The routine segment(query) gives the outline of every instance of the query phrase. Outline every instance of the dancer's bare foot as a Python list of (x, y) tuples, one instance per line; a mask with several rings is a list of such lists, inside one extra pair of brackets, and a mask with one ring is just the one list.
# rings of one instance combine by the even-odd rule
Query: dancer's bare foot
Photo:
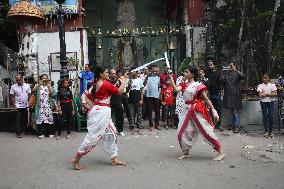
[(121, 161), (116, 158), (112, 160), (112, 166), (120, 165), (127, 166), (127, 164), (125, 162)]
[(80, 162), (74, 159), (73, 159), (70, 161), (75, 170), (81, 170), (82, 168), (79, 163)]
[(224, 159), (225, 155), (224, 153), (220, 153), (214, 158), (212, 159), (215, 161), (222, 161), (220, 160)]
[(188, 158), (192, 157), (191, 156), (190, 154), (185, 154), (181, 156), (177, 159), (180, 160), (182, 160)]

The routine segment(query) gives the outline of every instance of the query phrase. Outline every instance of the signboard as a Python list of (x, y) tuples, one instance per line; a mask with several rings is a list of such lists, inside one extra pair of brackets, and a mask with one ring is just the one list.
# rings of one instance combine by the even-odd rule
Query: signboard
[[(59, 52), (57, 53), (50, 53), (50, 58), (49, 62), (51, 71), (58, 72), (61, 70), (60, 58), (60, 54)], [(78, 64), (77, 56), (77, 52), (68, 52), (67, 51), (66, 56), (68, 62), (67, 64), (67, 68), (70, 72), (71, 71), (77, 70)]]
[[(52, 0), (30, 0), (29, 2), (39, 7), (43, 12), (45, 14), (49, 15), (56, 14), (59, 6), (57, 2)], [(64, 4), (62, 6), (63, 9), (66, 14), (77, 14), (78, 12), (78, 0), (66, 0)], [(14, 4), (19, 2), (22, 0), (9, 0), (9, 2), (10, 6), (14, 5)]]

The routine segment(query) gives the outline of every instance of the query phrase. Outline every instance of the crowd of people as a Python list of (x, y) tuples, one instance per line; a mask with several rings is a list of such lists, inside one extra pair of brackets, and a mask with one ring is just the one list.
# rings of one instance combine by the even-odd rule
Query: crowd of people
[[(208, 60), (208, 70), (204, 67), (197, 68), (190, 66), (184, 69), (179, 77), (172, 73), (165, 64), (162, 74), (155, 64), (140, 71), (134, 71), (134, 68), (123, 70), (110, 69), (98, 67), (91, 72), (89, 65), (85, 65), (85, 70), (78, 76), (81, 80), (80, 102), (82, 110), (86, 112), (88, 133), (71, 162), (75, 169), (80, 169), (79, 159), (99, 143), (110, 156), (113, 165), (125, 165), (125, 163), (117, 159), (118, 151), (116, 140), (116, 135), (124, 136), (124, 114), (129, 122), (129, 132), (146, 128), (152, 131), (172, 128), (177, 129), (179, 141), (183, 154), (179, 159), (190, 158), (190, 150), (197, 138), (198, 134), (202, 135), (205, 141), (209, 143), (219, 153), (213, 160), (221, 160), (225, 156), (220, 143), (213, 131), (215, 127), (222, 132), (222, 106), (232, 111), (232, 128), (234, 133), (238, 133), (240, 129), (240, 111), (242, 107), (241, 82), (244, 76), (233, 63), (219, 71), (212, 60)], [(70, 134), (75, 128), (75, 106), (69, 80), (63, 80), (56, 91), (46, 74), (41, 75), (37, 84), (32, 87), (24, 82), (22, 75), (18, 74), (16, 78), (16, 83), (10, 88), (11, 101), (16, 113), (16, 136), (22, 139), (28, 125), (35, 129), (39, 139), (48, 137), (60, 139), (63, 127), (67, 132), (66, 139), (70, 139)], [(265, 130), (264, 137), (274, 137), (272, 132), (273, 122), (273, 99), (277, 94), (277, 89), (275, 85), (269, 82), (269, 74), (263, 74), (263, 83), (258, 86), (257, 91), (259, 95), (263, 118), (263, 123)], [(148, 125), (143, 124), (144, 119), (148, 119)]]

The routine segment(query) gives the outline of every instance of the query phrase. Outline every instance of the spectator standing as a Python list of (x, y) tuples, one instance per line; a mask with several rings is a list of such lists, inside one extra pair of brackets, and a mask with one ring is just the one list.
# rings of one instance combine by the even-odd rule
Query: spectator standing
[(206, 72), (205, 68), (200, 68), (199, 71), (199, 76), (198, 81), (203, 84), (205, 84), (208, 80), (208, 78), (206, 76)]
[[(58, 100), (57, 102), (58, 89), (57, 91), (55, 87), (54, 89), (54, 81), (51, 81), (51, 86), (53, 90), (53, 94), (52, 99), (53, 103), (53, 107), (52, 111), (53, 113), (54, 127), (53, 125), (54, 131), (59, 131), (57, 130), (59, 127), (63, 127), (59, 124), (61, 124), (60, 121), (58, 113)], [(58, 137), (55, 138), (58, 140)], [(57, 132), (56, 134), (58, 134)]]
[(277, 89), (275, 85), (271, 83), (270, 82), (270, 77), (268, 73), (267, 73), (262, 76), (263, 83), (259, 85), (258, 84), (257, 91), (259, 94), (260, 99), (260, 103), (262, 111), (263, 119), (263, 123), (265, 131), (264, 137), (271, 137), (273, 138), (274, 136), (272, 132), (273, 128), (273, 121), (274, 103), (273, 98), (277, 96)]
[[(122, 95), (121, 94), (121, 99), (123, 107), (123, 109), (126, 115), (127, 120), (130, 122), (130, 112), (128, 100), (128, 95), (129, 95), (127, 91), (126, 92), (126, 87), (125, 88)], [(121, 70), (117, 71), (118, 78), (124, 77), (123, 76), (123, 75), (121, 71), (119, 71)], [(129, 69), (126, 69), (124, 74), (128, 76), (126, 77), (129, 77)], [(127, 82), (126, 85), (127, 87), (128, 85), (129, 79), (127, 79), (126, 82)]]
[(129, 101), (130, 115), (130, 130), (132, 130), (136, 127), (135, 126), (140, 129), (143, 128), (142, 123), (142, 107), (144, 98), (143, 93), (143, 85), (142, 78), (141, 80), (138, 76), (138, 72), (136, 71), (134, 72), (132, 72), (132, 77), (129, 81), (127, 89), (128, 92), (129, 90), (129, 98), (128, 103)]
[(217, 70), (213, 61), (209, 59), (208, 64), (209, 70), (207, 76), (208, 76), (208, 80), (206, 81), (204, 81), (204, 83), (208, 89), (210, 100), (212, 102), (213, 106), (217, 112), (219, 116), (219, 121), (215, 124), (217, 129), (221, 131), (223, 131), (223, 129), (221, 125), (222, 111), (222, 97), (224, 92), (223, 91), (223, 83), (221, 75), (221, 72)]
[[(111, 97), (110, 101), (111, 111), (111, 115), (114, 122), (117, 130), (117, 134), (123, 136), (125, 135), (123, 131), (124, 115), (123, 117), (124, 110), (122, 105), (121, 94), (121, 93), (119, 94), (113, 94)], [(119, 88), (121, 86), (121, 82), (118, 78), (118, 76), (116, 72), (116, 70), (112, 69), (110, 71), (110, 77), (109, 75), (110, 83), (112, 83), (115, 87)]]
[[(182, 95), (182, 91), (180, 91), (177, 93), (176, 102), (175, 115), (176, 113), (179, 119), (180, 115), (182, 112), (184, 108), (185, 102)], [(180, 75), (177, 79), (176, 85), (181, 85), (181, 84), (186, 82), (187, 80), (183, 75), (181, 77)]]
[(33, 93), (36, 93), (37, 97), (37, 102), (35, 108), (35, 117), (37, 126), (37, 130), (39, 134), (39, 139), (43, 139), (45, 137), (43, 136), (48, 136), (53, 139), (53, 130), (52, 126), (54, 122), (52, 111), (53, 107), (53, 102), (52, 98), (53, 94), (53, 90), (51, 86), (50, 80), (49, 80), (47, 75), (46, 74), (42, 74), (39, 78), (39, 84), (36, 84), (32, 90)]
[(173, 126), (174, 124), (174, 93), (173, 88), (171, 85), (171, 79), (168, 77), (166, 80), (166, 86), (161, 89), (161, 101), (164, 108), (165, 120), (165, 126), (164, 126), (166, 130), (170, 127), (168, 126)]
[(68, 80), (64, 80), (61, 85), (62, 85), (60, 90), (58, 92), (57, 96), (58, 106), (58, 110), (60, 122), (60, 126), (58, 126), (57, 130), (57, 134), (56, 138), (57, 140), (60, 138), (61, 134), (62, 126), (66, 126), (65, 127), (67, 131), (66, 139), (69, 139), (71, 131), (74, 130), (74, 121), (73, 117), (75, 116), (75, 111), (74, 107), (73, 98), (72, 92), (69, 87), (69, 82)]
[(94, 78), (94, 74), (91, 70), (89, 66), (89, 64), (86, 64), (84, 68), (85, 70), (80, 73), (79, 72), (80, 84), (80, 94), (81, 96), (83, 92), (87, 90), (87, 87), (88, 83), (92, 83), (92, 82)]
[(244, 78), (243, 74), (239, 71), (237, 70), (235, 65), (233, 64), (235, 63), (230, 63), (228, 69), (229, 69), (227, 74), (225, 76), (224, 73), (224, 68), (221, 73), (221, 77), (225, 84), (224, 85), (224, 98), (225, 108), (228, 109), (232, 110), (233, 114), (233, 131), (234, 133), (238, 133), (240, 129), (240, 113), (239, 111), (242, 107), (241, 86), (241, 82)]
[[(146, 109), (147, 111), (146, 105), (147, 107), (147, 100), (146, 96), (147, 92), (147, 85), (145, 86), (144, 84), (143, 97), (144, 102), (143, 100), (142, 111), (142, 118), (143, 120), (147, 118), (148, 115), (147, 114)], [(148, 69), (146, 66), (143, 70), (143, 74), (140, 74), (140, 77), (143, 83), (144, 83), (144, 82), (146, 78), (149, 73)]]
[(24, 132), (26, 129), (28, 121), (28, 102), (30, 97), (31, 91), (29, 84), (23, 83), (23, 77), (21, 74), (17, 74), (16, 77), (16, 84), (12, 85), (10, 91), (11, 102), (16, 114), (16, 136), (19, 138), (23, 138), (24, 134)]
[[(171, 77), (170, 76), (169, 73), (168, 75), (169, 69), (165, 63), (164, 68), (163, 74), (160, 75), (160, 81), (161, 89), (162, 89), (167, 87), (166, 82), (167, 78)], [(162, 103), (162, 118), (161, 116), (163, 123), (165, 120), (165, 107)], [(175, 84), (177, 79), (177, 78), (175, 74), (172, 74), (172, 76), (174, 80)]]
[[(169, 69), (165, 63), (164, 68), (164, 70), (163, 74), (160, 75), (160, 80), (161, 88), (167, 87), (166, 86), (166, 82), (167, 78), (171, 77), (170, 76), (169, 72), (168, 74), (169, 70)], [(172, 74), (172, 76), (174, 80), (175, 84), (177, 79), (177, 78), (175, 74)]]
[[(148, 74), (144, 81), (143, 86), (147, 85), (146, 101), (147, 105), (146, 104), (147, 110), (145, 111), (149, 114), (148, 115), (150, 130), (151, 131), (155, 128), (159, 130), (161, 130), (160, 125), (159, 127), (160, 109), (160, 98), (159, 100), (160, 94), (160, 78), (157, 74), (157, 67), (156, 65), (152, 65), (150, 69), (151, 74)], [(154, 127), (152, 116), (153, 107), (154, 107), (155, 117), (155, 125)]]

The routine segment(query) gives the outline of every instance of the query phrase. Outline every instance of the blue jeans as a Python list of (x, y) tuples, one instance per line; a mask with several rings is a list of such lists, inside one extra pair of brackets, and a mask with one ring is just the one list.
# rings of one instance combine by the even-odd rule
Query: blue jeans
[(263, 123), (265, 131), (265, 132), (269, 132), (270, 135), (272, 133), (273, 123), (273, 116), (274, 106), (274, 102), (260, 102), (261, 107), (262, 111), (263, 119)]
[(240, 128), (240, 114), (239, 109), (232, 109), (233, 111), (233, 121), (232, 119), (234, 127), (235, 128)]

